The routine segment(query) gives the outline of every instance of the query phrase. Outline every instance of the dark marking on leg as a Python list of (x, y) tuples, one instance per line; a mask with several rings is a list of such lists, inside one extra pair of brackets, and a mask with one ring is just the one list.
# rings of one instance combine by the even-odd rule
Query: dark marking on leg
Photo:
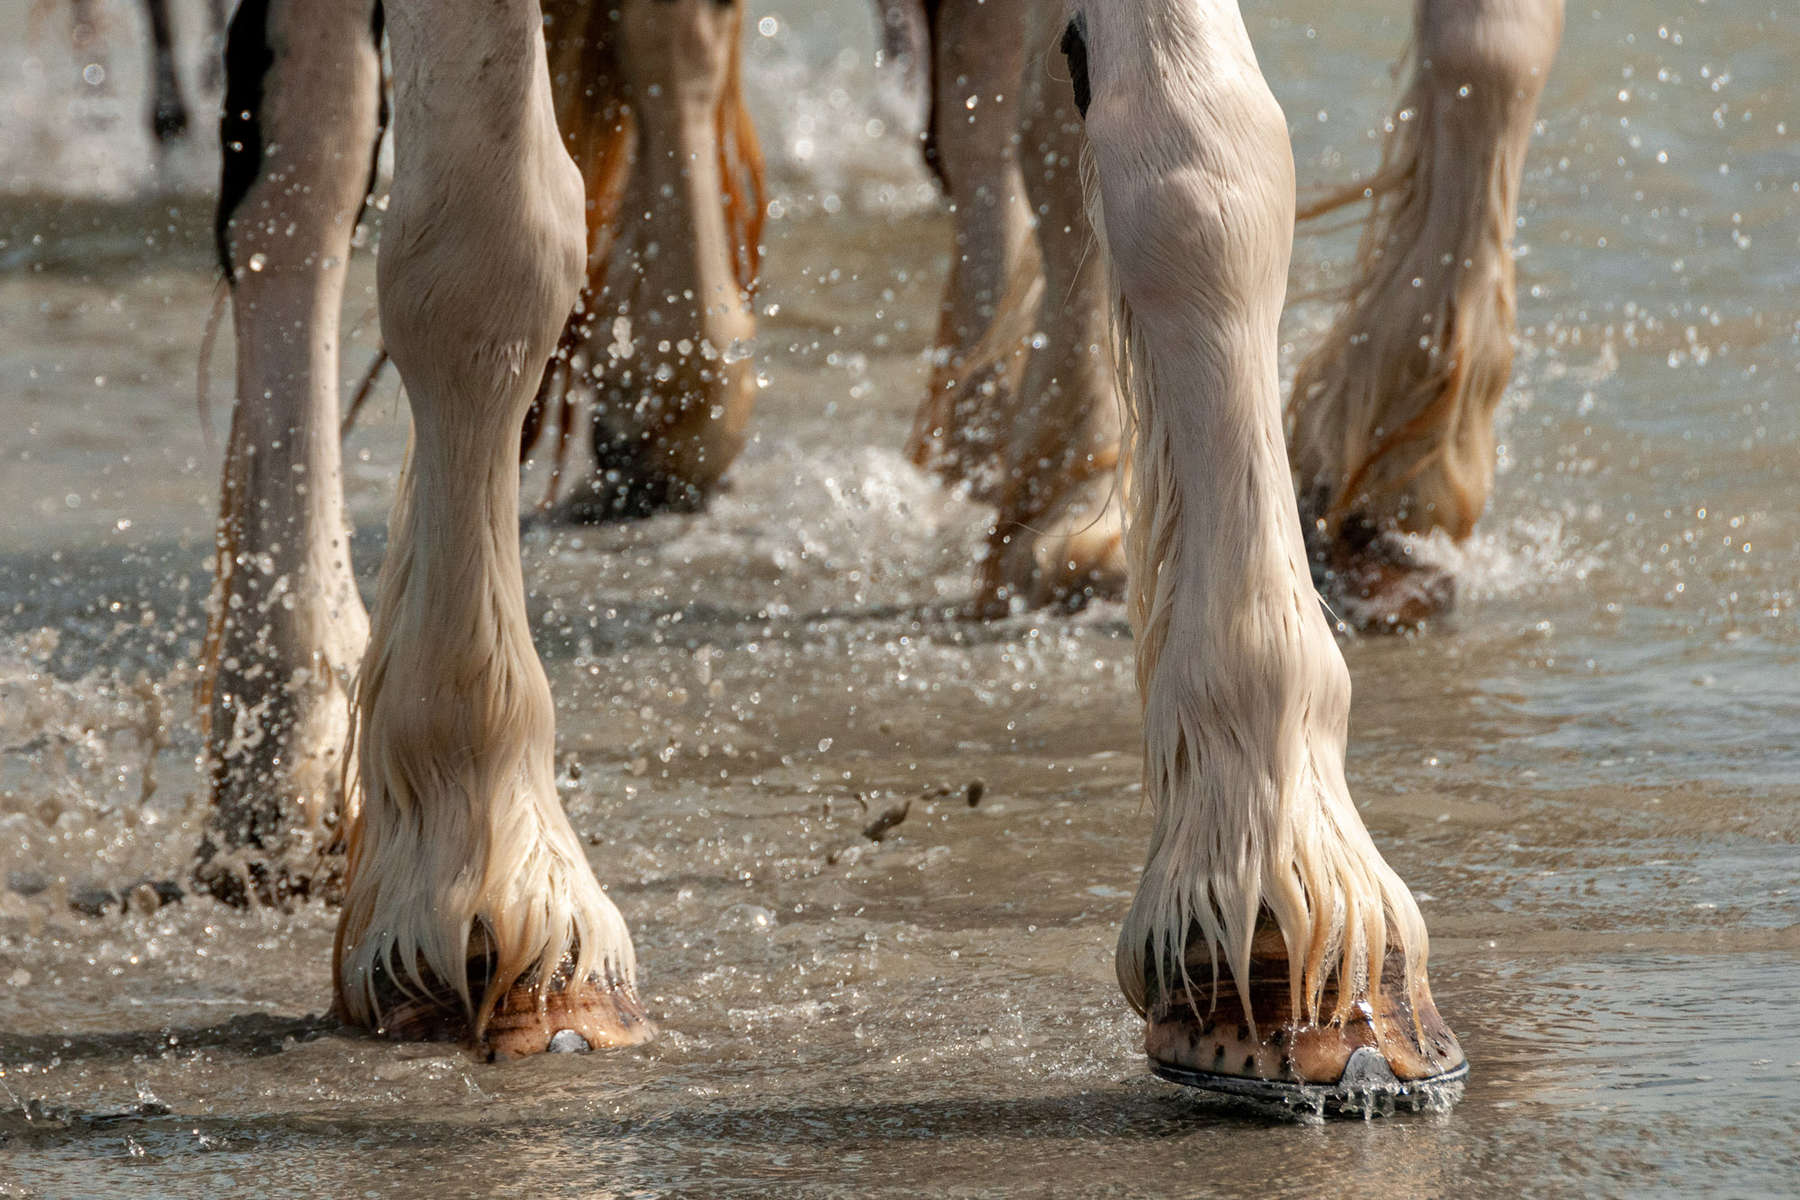
[(1091, 102), (1091, 96), (1085, 18), (1077, 13), (1067, 26), (1061, 39), (1060, 48), (1065, 57), (1069, 68), (1076, 106), (1081, 116), (1085, 119)]
[(924, 0), (923, 7), (925, 17), (928, 76), (928, 111), (921, 149), (924, 163), (944, 191), (948, 193), (949, 183), (943, 164), (940, 146), (941, 135), (940, 107), (938, 95), (939, 70), (937, 49), (939, 40), (941, 0)]
[(219, 260), (228, 282), (234, 280), (229, 231), (230, 222), (261, 172), (264, 148), (261, 125), (264, 79), (274, 65), (274, 53), (268, 41), (267, 22), (270, 0), (243, 0), (228, 24), (224, 56), (226, 83), (220, 122), (221, 162), (220, 194), (215, 222), (215, 239)]
[(146, 13), (150, 25), (152, 48), (153, 99), (150, 120), (152, 132), (159, 143), (166, 144), (185, 136), (189, 122), (189, 113), (181, 92), (175, 61), (173, 28), (169, 10), (169, 0), (145, 0)]
[[(365, 202), (363, 212), (359, 216), (359, 223), (367, 220), (369, 205), (373, 200), (379, 174), (382, 143), (391, 118), (390, 93), (384, 84), (378, 91), (377, 130), (371, 153), (368, 179), (365, 191)], [(379, 57), (385, 33), (385, 16), (382, 0), (374, 0), (371, 21), (371, 36)]]

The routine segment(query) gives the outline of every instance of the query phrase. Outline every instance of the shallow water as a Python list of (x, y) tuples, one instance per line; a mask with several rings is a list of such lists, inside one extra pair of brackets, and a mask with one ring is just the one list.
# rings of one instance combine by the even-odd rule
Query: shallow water
[[(525, 539), (536, 634), (557, 694), (566, 805), (634, 932), (661, 1038), (643, 1050), (486, 1067), (442, 1046), (393, 1046), (344, 1035), (324, 1021), (332, 912), (242, 913), (194, 899), (148, 914), (80, 916), (89, 889), (182, 876), (199, 836), (192, 688), (218, 464), (194, 411), (192, 367), (212, 289), (202, 165), (155, 171), (131, 132), (135, 99), (59, 92), (49, 33), (13, 86), (0, 231), (0, 828), (0, 1195), (397, 1194), (1065, 1194), (1780, 1195), (1800, 1190), (1800, 1041), (1793, 1034), (1800, 977), (1800, 667), (1796, 249), (1799, 18), (1784, 0), (1574, 6), (1525, 184), (1518, 361), (1494, 506), (1465, 558), (1460, 612), (1424, 637), (1345, 642), (1356, 690), (1349, 777), (1378, 843), (1421, 898), (1433, 935), (1433, 986), (1475, 1067), (1465, 1101), (1451, 1115), (1312, 1125), (1201, 1102), (1146, 1077), (1109, 957), (1143, 854), (1128, 636), (1119, 608), (960, 623), (983, 509), (943, 495), (897, 453), (923, 379), (947, 230), (905, 148), (903, 97), (868, 94), (867, 19), (851, 0), (783, 9), (748, 61), (772, 140), (782, 217), (771, 224), (757, 437), (708, 513), (598, 531), (531, 530)], [(1408, 5), (1294, 0), (1249, 11), (1264, 67), (1291, 120), (1303, 188), (1370, 165)], [(371, 583), (405, 427), (390, 383), (349, 446), (360, 575)], [(1298, 240), (1295, 291), (1328, 281), (1353, 245), (1350, 231)], [(347, 310), (349, 375), (371, 347), (372, 269), (360, 262)], [(1288, 363), (1324, 326), (1322, 304), (1290, 313)], [(911, 798), (909, 816), (878, 846), (860, 836), (871, 815)], [(63, 140), (41, 129), (63, 107), (87, 122)]]

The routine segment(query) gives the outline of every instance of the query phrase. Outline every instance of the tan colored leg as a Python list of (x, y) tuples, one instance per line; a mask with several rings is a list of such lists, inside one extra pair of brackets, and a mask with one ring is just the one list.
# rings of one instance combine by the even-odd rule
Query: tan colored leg
[(1115, 390), (1104, 261), (1084, 208), (1079, 172), (1084, 141), (1071, 87), (1060, 71), (1028, 71), (1020, 141), (1043, 278), (1038, 327), (1004, 443), (1004, 472), (977, 601), (978, 612), (1001, 612), (1016, 601), (1031, 606), (1121, 595), (1125, 584), (1119, 464), (1122, 408)]
[(598, 883), (561, 807), (553, 779), (554, 711), (548, 683), (530, 639), (517, 531), (517, 447), (522, 420), (582, 280), (585, 251), (582, 181), (556, 130), (537, 0), (387, 0), (395, 85), (396, 171), (380, 260), (379, 291), (383, 334), (413, 408), (414, 444), (390, 526), (390, 543), (358, 694), (362, 809), (349, 834), (349, 870), (335, 958), (337, 1011), (346, 1020), (396, 1037), (458, 1037), (500, 1056), (544, 1051), (563, 1029), (590, 1046), (638, 1041), (651, 1032), (635, 994), (633, 950), (624, 922)]
[(1404, 535), (1443, 531), (1456, 541), (1469, 537), (1489, 498), (1495, 466), (1493, 415), (1509, 378), (1513, 354), (1514, 268), (1510, 245), (1523, 164), (1537, 103), (1561, 35), (1563, 0), (1418, 0), (1413, 75), (1396, 114), (1377, 175), (1315, 206), (1321, 212), (1373, 193), (1374, 210), (1362, 240), (1345, 308), (1295, 378), (1290, 445), (1313, 559), (1328, 573), (1328, 592), (1350, 622), (1365, 629), (1410, 626), (1451, 604), (1454, 581), (1437, 569), (1417, 564)]
[(203, 705), (212, 813), (198, 881), (223, 899), (272, 901), (329, 887), (337, 868), (323, 860), (340, 805), (351, 680), (364, 647), (368, 623), (355, 583), (342, 497), (338, 424), (339, 314), (353, 230), (364, 199), (378, 126), (379, 65), (369, 0), (245, 0), (232, 27), (232, 74), (221, 204), (220, 249), (230, 284), (237, 349), (237, 391), (224, 467), (213, 607), (204, 661)]
[(1030, 332), (1033, 307), (1003, 304), (1009, 293), (1022, 299), (1018, 277), (1035, 269), (1029, 208), (1016, 145), (1026, 47), (1023, 35), (1029, 0), (941, 0), (934, 13), (931, 147), (954, 217), (954, 238), (950, 274), (942, 303), (933, 376), (908, 442), (908, 456), (952, 482), (969, 482), (977, 498), (996, 498), (1013, 395), (1023, 363), (1022, 355), (984, 356), (986, 369), (970, 371), (968, 361), (985, 338), (1016, 344)]
[(540, 407), (582, 399), (590, 410), (596, 466), (565, 510), (575, 519), (600, 520), (699, 507), (741, 451), (755, 395), (751, 298), (758, 261), (763, 198), (760, 150), (743, 100), (740, 73), (741, 7), (716, 0), (629, 0), (617, 9), (557, 0), (550, 25), (559, 116), (588, 186), (590, 219), (589, 286), (562, 342), (568, 362), (546, 377)]

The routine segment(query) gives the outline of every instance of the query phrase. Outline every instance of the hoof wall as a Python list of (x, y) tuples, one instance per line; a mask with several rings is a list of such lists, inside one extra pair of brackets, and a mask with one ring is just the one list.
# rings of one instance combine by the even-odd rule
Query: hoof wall
[(1325, 1084), (1214, 1074), (1150, 1059), (1151, 1072), (1165, 1081), (1221, 1096), (1325, 1114), (1365, 1117), (1390, 1114), (1396, 1111), (1445, 1111), (1461, 1098), (1469, 1070), (1466, 1062), (1447, 1072), (1424, 1079), (1404, 1080), (1397, 1078), (1377, 1049), (1363, 1046), (1352, 1053), (1337, 1083)]

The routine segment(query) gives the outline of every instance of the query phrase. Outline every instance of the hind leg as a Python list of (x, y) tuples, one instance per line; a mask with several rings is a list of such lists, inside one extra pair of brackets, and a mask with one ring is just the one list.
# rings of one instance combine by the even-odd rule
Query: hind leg
[(1514, 270), (1510, 245), (1521, 173), (1538, 99), (1561, 36), (1562, 0), (1419, 0), (1416, 14), (1414, 74), (1394, 118), (1378, 174), (1318, 206), (1322, 211), (1373, 193), (1375, 206), (1359, 250), (1345, 308), (1296, 376), (1291, 415), (1291, 448), (1312, 557), (1341, 613), (1361, 628), (1407, 627), (1450, 605), (1454, 582), (1437, 568), (1415, 563), (1407, 536), (1441, 530), (1457, 541), (1469, 537), (1490, 496), (1495, 464), (1493, 415), (1509, 377), (1513, 354)]
[(159, 143), (167, 144), (184, 136), (188, 128), (189, 114), (181, 90), (175, 59), (174, 36), (168, 0), (144, 0), (152, 36), (152, 68), (153, 90), (151, 120), (152, 132)]
[(340, 807), (350, 682), (363, 649), (368, 623), (354, 580), (342, 497), (338, 413), (338, 321), (352, 234), (367, 188), (374, 145), (379, 136), (379, 65), (370, 0), (245, 0), (232, 24), (218, 233), (220, 254), (230, 287), (237, 356), (236, 398), (224, 466), (213, 606), (204, 658), (203, 708), (212, 809), (198, 882), (226, 900), (314, 893), (336, 870), (321, 859)]
[(559, 118), (587, 185), (592, 226), (587, 287), (562, 341), (566, 361), (546, 376), (539, 408), (561, 407), (571, 416), (576, 399), (588, 409), (596, 465), (565, 511), (577, 520), (602, 520), (699, 507), (716, 488), (743, 446), (755, 395), (753, 295), (763, 207), (760, 149), (742, 97), (740, 62), (741, 7), (716, 0), (629, 0), (617, 9), (560, 0), (551, 9), (550, 38)]
[(458, 1038), (500, 1057), (538, 1052), (574, 1039), (592, 1046), (639, 1041), (650, 1033), (634, 990), (634, 956), (625, 923), (601, 888), (561, 807), (553, 777), (553, 700), (528, 627), (517, 527), (517, 447), (523, 417), (581, 283), (584, 252), (582, 182), (556, 131), (538, 0), (386, 0), (395, 87), (396, 172), (380, 257), (379, 298), (383, 334), (413, 409), (414, 445), (394, 512), (358, 700), (358, 762), (363, 804), (349, 831), (349, 864), (335, 957), (336, 1007), (343, 1019), (399, 1038)]
[(976, 609), (985, 613), (1002, 612), (1014, 602), (1079, 604), (1092, 597), (1118, 597), (1125, 585), (1119, 465), (1122, 411), (1114, 386), (1105, 267), (1084, 207), (1079, 172), (1083, 143), (1080, 117), (1067, 79), (1041, 69), (1027, 74), (1019, 141), (1044, 279), (1037, 328), (1004, 442), (998, 511), (983, 564)]
[(1029, 321), (996, 330), (1009, 290), (1018, 290), (1020, 275), (1034, 269), (1030, 206), (1026, 199), (1017, 145), (1021, 84), (1027, 58), (1023, 33), (1031, 7), (1026, 0), (941, 0), (929, 7), (933, 48), (932, 99), (927, 158), (941, 180), (952, 211), (954, 230), (950, 274), (941, 306), (932, 378), (909, 437), (908, 456), (954, 483), (967, 482), (979, 498), (995, 498), (1020, 360), (1016, 354), (986, 355), (979, 369), (971, 364), (985, 338), (1016, 343), (1029, 329)]

